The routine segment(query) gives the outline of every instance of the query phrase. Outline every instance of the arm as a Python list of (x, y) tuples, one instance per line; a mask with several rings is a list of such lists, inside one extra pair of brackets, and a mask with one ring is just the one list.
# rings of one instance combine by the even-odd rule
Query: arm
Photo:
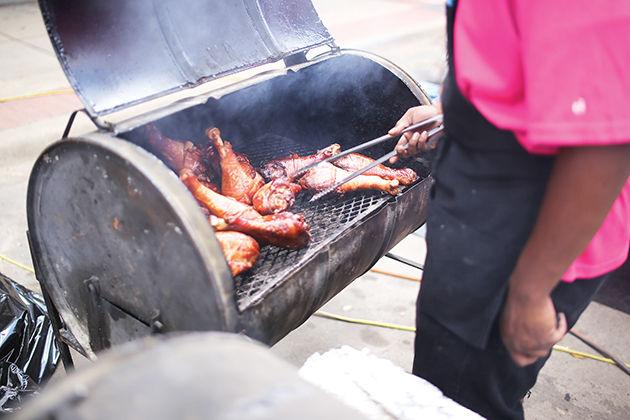
[(537, 358), (545, 356), (554, 344), (560, 340), (568, 330), (563, 313), (557, 322), (556, 312), (550, 297), (552, 291), (565, 271), (586, 247), (601, 225), (630, 174), (630, 144), (616, 146), (565, 148), (558, 154), (535, 226), (521, 253), (510, 279), (509, 290), (501, 321), (501, 332), (504, 343), (516, 363), (522, 366), (533, 363)]

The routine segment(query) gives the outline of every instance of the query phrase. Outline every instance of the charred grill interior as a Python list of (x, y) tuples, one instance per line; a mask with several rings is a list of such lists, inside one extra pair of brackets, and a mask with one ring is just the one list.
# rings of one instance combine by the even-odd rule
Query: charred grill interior
[[(386, 69), (363, 57), (348, 55), (324, 61), (241, 90), (174, 114), (154, 122), (164, 134), (173, 138), (189, 140), (203, 147), (207, 141), (205, 134), (207, 127), (219, 127), (224, 138), (230, 141), (235, 151), (246, 155), (257, 170), (268, 161), (294, 153), (305, 156), (337, 142), (345, 149), (386, 132), (407, 108), (418, 104), (418, 100), (403, 82)], [(342, 195), (332, 194), (317, 203), (307, 203), (312, 193), (301, 192), (290, 211), (304, 214), (310, 227), (311, 240), (307, 247), (295, 250), (285, 249), (269, 245), (261, 247), (260, 257), (253, 269), (237, 277), (235, 297), (239, 311), (243, 311), (261, 301), (265, 295), (286, 280), (288, 275), (307, 263), (333, 239), (356, 223), (395, 198), (377, 191), (361, 191)], [(398, 165), (413, 169), (419, 176), (418, 183), (429, 175), (428, 159), (420, 159), (407, 160)], [(143, 127), (139, 127), (122, 136), (150, 150)], [(394, 142), (370, 149), (364, 153), (375, 159), (393, 148)], [(401, 186), (402, 194), (410, 187)]]

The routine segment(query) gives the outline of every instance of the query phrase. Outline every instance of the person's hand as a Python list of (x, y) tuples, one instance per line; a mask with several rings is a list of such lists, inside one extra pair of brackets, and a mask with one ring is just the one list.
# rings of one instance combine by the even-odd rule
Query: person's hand
[(562, 339), (567, 332), (567, 322), (564, 313), (557, 314), (552, 301), (549, 295), (524, 292), (517, 287), (511, 287), (501, 316), (500, 329), (503, 342), (515, 363), (522, 367), (532, 364), (538, 359), (547, 355), (555, 344)]
[[(398, 160), (399, 156), (405, 158), (416, 155), (423, 150), (423, 146), (428, 140), (427, 130), (432, 126), (427, 126), (421, 131), (411, 131), (404, 134), (398, 142), (396, 149), (399, 155), (390, 159), (390, 163), (394, 163)], [(441, 113), (441, 108), (439, 104), (426, 105), (410, 108), (387, 134), (394, 136), (398, 136), (406, 127)]]

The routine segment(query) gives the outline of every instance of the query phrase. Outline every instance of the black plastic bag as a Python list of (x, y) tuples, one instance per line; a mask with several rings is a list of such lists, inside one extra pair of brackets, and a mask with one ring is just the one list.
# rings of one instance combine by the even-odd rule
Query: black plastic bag
[(19, 285), (0, 273), (0, 413), (7, 413), (12, 412), (19, 408), (24, 397), (36, 391), (41, 383), (48, 379), (54, 372), (58, 363), (60, 355), (54, 337), (53, 331), (43, 297)]

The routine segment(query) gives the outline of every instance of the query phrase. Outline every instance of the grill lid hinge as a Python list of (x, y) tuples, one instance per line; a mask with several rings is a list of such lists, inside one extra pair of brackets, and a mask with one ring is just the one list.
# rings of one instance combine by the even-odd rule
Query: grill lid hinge
[(90, 115), (85, 108), (84, 108), (73, 111), (69, 118), (61, 138), (63, 140), (68, 138), (71, 129), (74, 123), (76, 117), (79, 112), (84, 113), (92, 122), (97, 128), (108, 131), (112, 131), (113, 125), (110, 123), (101, 119), (100, 117)]
[(283, 59), (284, 62), (286, 67), (291, 67), (297, 65), (306, 63), (308, 61), (306, 57), (306, 51), (302, 51), (288, 56)]
[(151, 332), (154, 334), (158, 334), (164, 331), (164, 325), (160, 320), (160, 312), (157, 308), (150, 320), (150, 324)]

